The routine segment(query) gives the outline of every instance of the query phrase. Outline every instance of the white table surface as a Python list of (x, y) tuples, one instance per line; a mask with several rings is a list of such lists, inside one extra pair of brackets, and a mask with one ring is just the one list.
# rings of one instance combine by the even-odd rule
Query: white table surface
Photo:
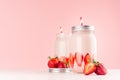
[(120, 69), (115, 69), (111, 70), (108, 70), (108, 74), (107, 75), (99, 76), (95, 74), (92, 74), (87, 76), (83, 74), (71, 73), (73, 72), (69, 73), (50, 73), (46, 71), (40, 72), (39, 71), (37, 72), (23, 71), (0, 71), (0, 80), (120, 80)]

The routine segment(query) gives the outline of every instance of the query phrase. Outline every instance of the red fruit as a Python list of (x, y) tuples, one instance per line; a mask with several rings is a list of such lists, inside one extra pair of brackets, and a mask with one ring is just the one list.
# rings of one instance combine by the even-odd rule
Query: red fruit
[(96, 68), (96, 65), (93, 63), (87, 63), (86, 65), (85, 63), (84, 70), (85, 71), (83, 71), (85, 75), (88, 75), (94, 72), (95, 72)]
[(60, 61), (59, 60), (58, 67), (59, 68), (65, 68), (67, 66), (65, 66), (64, 62)]
[(68, 68), (69, 66), (69, 58), (65, 57), (66, 56), (61, 56), (59, 60), (63, 62), (64, 62), (65, 66), (65, 68)]
[(50, 59), (48, 62), (48, 67), (50, 68), (54, 68), (54, 64)]
[(74, 57), (72, 53), (70, 53), (69, 56), (69, 64), (72, 69), (74, 66)]
[(100, 63), (99, 63), (96, 68), (95, 74), (96, 73), (98, 75), (103, 75), (107, 74), (107, 69)]
[(69, 62), (69, 58), (66, 57), (63, 61), (65, 63), (66, 67), (66, 68), (70, 68)]
[(53, 58), (49, 60), (48, 63), (48, 67), (51, 68), (57, 68), (58, 66), (58, 61), (59, 63), (58, 58)]
[(66, 68), (70, 68), (69, 62), (69, 58), (66, 57), (64, 61), (65, 61), (66, 67)]
[(69, 64), (69, 58), (66, 57), (66, 63)]
[(83, 59), (83, 55), (79, 53), (75, 53), (75, 59), (78, 66), (81, 66), (82, 64)]
[(91, 57), (89, 53), (87, 53), (84, 58), (84, 63), (86, 64), (91, 62)]

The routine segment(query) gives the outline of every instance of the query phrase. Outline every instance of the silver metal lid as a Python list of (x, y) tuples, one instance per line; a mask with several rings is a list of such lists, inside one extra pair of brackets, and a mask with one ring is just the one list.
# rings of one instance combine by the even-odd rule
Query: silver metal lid
[(72, 31), (76, 31), (83, 30), (94, 30), (94, 26), (84, 25), (82, 26), (72, 26)]
[(69, 68), (49, 68), (49, 72), (58, 72), (62, 73), (71, 72), (71, 69)]

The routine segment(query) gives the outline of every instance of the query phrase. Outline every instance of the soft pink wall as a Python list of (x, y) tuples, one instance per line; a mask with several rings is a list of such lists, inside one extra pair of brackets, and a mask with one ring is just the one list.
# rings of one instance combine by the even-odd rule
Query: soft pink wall
[(66, 33), (70, 32), (70, 29), (72, 25), (79, 25), (79, 17), (83, 15), (84, 21), (84, 23), (92, 25), (94, 25), (96, 29), (96, 34), (98, 42), (98, 54), (99, 60), (105, 64), (108, 68), (120, 68), (120, 61), (119, 63), (120, 57), (120, 1), (118, 0), (0, 0), (0, 69), (25, 69), (38, 70), (47, 68), (46, 64), (48, 55), (52, 55), (54, 52), (53, 46), (55, 38), (56, 33), (59, 31), (59, 26), (63, 25), (63, 28)]

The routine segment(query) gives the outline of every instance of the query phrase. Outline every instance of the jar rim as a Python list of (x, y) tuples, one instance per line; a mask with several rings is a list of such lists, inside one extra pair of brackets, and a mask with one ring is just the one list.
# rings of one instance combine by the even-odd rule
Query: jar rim
[(93, 30), (94, 32), (94, 26), (84, 25), (82, 26), (72, 26), (72, 33), (74, 31), (87, 30)]

